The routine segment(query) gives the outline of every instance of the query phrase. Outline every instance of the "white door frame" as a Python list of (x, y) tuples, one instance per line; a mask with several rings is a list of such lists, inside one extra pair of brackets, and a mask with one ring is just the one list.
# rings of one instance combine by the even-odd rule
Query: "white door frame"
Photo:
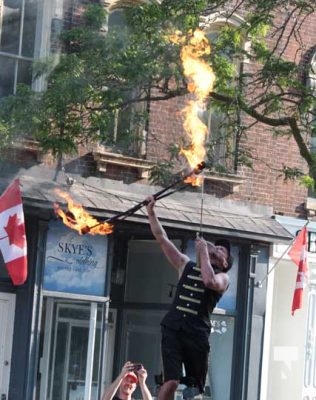
[[(56, 348), (51, 352), (52, 343), (56, 347), (57, 324), (59, 323), (60, 319), (54, 317), (54, 307), (56, 303), (59, 308), (58, 299), (47, 297), (46, 311), (46, 315), (44, 333), (43, 356), (40, 360), (41, 383), (40, 388), (40, 399), (50, 399), (52, 396), (52, 386), (49, 387), (49, 378), (54, 375), (54, 359), (50, 363), (50, 358), (55, 356), (56, 352)], [(66, 355), (69, 356), (70, 346), (71, 331), (73, 327), (83, 327), (89, 330), (89, 334), (87, 356), (85, 379), (84, 397), (81, 399), (88, 400), (93, 399), (91, 390), (92, 382), (93, 358), (94, 354), (95, 338), (97, 326), (97, 308), (98, 304), (95, 302), (90, 302), (90, 319), (83, 321), (77, 320), (73, 323), (69, 319), (69, 329), (67, 343)], [(80, 301), (77, 305), (75, 300), (70, 300), (74, 303), (70, 306), (81, 308), (82, 306)], [(65, 374), (67, 374), (69, 361), (67, 357), (66, 361)], [(63, 399), (66, 398), (66, 389), (64, 389), (63, 395)], [(55, 329), (53, 329), (53, 324), (55, 324)], [(89, 306), (88, 302), (85, 306)], [(52, 332), (54, 332), (54, 338), (52, 333)]]
[(8, 399), (9, 385), (10, 380), (11, 360), (15, 314), (15, 310), (16, 294), (0, 292), (0, 398)]
[(316, 393), (315, 383), (316, 361), (316, 348), (315, 344), (316, 340), (316, 336), (315, 332), (316, 328), (316, 278), (316, 269), (310, 264), (311, 270), (311, 276), (309, 288), (309, 292), (307, 298), (307, 315), (306, 338), (305, 349), (304, 366), (304, 370), (302, 390), (302, 398), (307, 400), (311, 399), (315, 399)]

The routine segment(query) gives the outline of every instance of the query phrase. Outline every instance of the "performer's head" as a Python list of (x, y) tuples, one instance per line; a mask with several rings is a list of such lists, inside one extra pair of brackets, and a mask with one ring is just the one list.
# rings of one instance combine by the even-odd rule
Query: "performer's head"
[[(214, 245), (210, 246), (210, 256), (211, 260), (213, 256), (214, 259), (214, 248), (213, 246), (215, 246), (217, 255), (221, 258), (221, 256), (225, 258), (227, 262), (227, 266), (224, 268), (225, 272), (229, 271), (232, 268), (233, 264), (233, 258), (231, 255), (231, 246), (229, 240), (225, 239), (219, 239), (215, 241)], [(215, 259), (215, 264), (217, 264), (216, 260), (216, 256)], [(213, 247), (213, 251), (212, 252), (212, 247)]]

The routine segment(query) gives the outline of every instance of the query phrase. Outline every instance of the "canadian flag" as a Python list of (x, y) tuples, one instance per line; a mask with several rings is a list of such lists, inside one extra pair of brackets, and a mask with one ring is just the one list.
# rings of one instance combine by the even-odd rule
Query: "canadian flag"
[(307, 245), (308, 241), (307, 228), (308, 227), (304, 226), (295, 239), (293, 244), (288, 254), (296, 265), (298, 266), (298, 270), (295, 289), (294, 292), (292, 304), (292, 316), (296, 309), (302, 308), (303, 300), (303, 291), (308, 281), (308, 275), (307, 252)]
[(27, 280), (27, 245), (25, 231), (25, 225), (22, 201), (19, 184), (19, 179), (15, 179), (0, 197), (0, 248), (6, 267), (14, 285), (21, 285)]

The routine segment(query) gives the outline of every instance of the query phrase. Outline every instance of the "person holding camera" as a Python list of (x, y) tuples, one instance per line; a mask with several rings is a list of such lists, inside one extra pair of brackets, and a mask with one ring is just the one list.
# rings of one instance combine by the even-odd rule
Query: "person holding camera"
[[(177, 247), (170, 241), (155, 212), (155, 200), (153, 196), (146, 198), (148, 219), (152, 233), (169, 262), (177, 270), (179, 279), (173, 302), (170, 309), (161, 322), (161, 330), (162, 334), (161, 347), (163, 367), (163, 382), (158, 394), (158, 400), (172, 400), (179, 383), (183, 383), (188, 387), (182, 391), (184, 399), (190, 399), (203, 393), (206, 380), (210, 347), (209, 338), (211, 328), (210, 316), (215, 306), (228, 287), (229, 279), (227, 272), (232, 267), (232, 259), (230, 255), (230, 242), (225, 239), (218, 239), (214, 244), (197, 236), (195, 245), (197, 262), (191, 261), (187, 255), (179, 251)], [(183, 365), (185, 369), (185, 376), (183, 376)]]
[(119, 375), (118, 376), (105, 391), (102, 397), (102, 400), (132, 400), (132, 395), (136, 389), (138, 383), (142, 394), (142, 400), (152, 400), (152, 396), (146, 383), (147, 376), (147, 372), (142, 364), (135, 364), (129, 361), (124, 364), (124, 365)]

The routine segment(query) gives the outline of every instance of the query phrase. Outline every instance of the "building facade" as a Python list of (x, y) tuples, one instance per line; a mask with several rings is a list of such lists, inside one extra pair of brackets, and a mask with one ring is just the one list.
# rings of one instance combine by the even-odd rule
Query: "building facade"
[[(61, 169), (49, 154), (43, 154), (30, 138), (14, 142), (10, 148), (2, 152), (0, 185), (2, 192), (14, 177), (19, 177), (25, 214), (28, 249), (28, 278), (24, 285), (14, 287), (2, 261), (0, 268), (0, 398), (12, 400), (95, 400), (100, 398), (104, 387), (113, 380), (126, 360), (143, 363), (148, 371), (148, 384), (153, 394), (157, 394), (161, 372), (160, 345), (160, 322), (173, 297), (177, 277), (162, 255), (149, 230), (145, 210), (141, 207), (135, 214), (116, 220), (111, 235), (80, 234), (64, 225), (54, 212), (54, 203), (65, 205), (65, 199), (58, 196), (61, 190), (69, 195), (100, 221), (104, 222), (131, 208), (162, 188), (148, 184), (148, 170), (158, 161), (165, 158), (165, 149), (172, 143), (178, 143), (183, 132), (181, 111), (188, 100), (184, 96), (150, 104), (148, 125), (143, 132), (144, 140), (133, 157), (111, 151), (102, 144), (90, 143), (78, 148), (78, 156), (65, 158)], [(243, 145), (260, 154), (252, 169), (240, 167), (230, 174), (204, 173), (204, 187), (175, 193), (157, 202), (157, 211), (165, 228), (177, 247), (194, 259), (194, 238), (200, 233), (210, 241), (222, 236), (231, 240), (235, 265), (230, 273), (231, 285), (212, 315), (211, 351), (205, 397), (213, 400), (294, 399), (310, 400), (315, 396), (314, 371), (315, 349), (314, 328), (315, 268), (313, 262), (313, 246), (309, 247), (312, 278), (304, 309), (292, 317), (290, 311), (296, 269), (287, 258), (278, 261), (313, 209), (306, 207), (308, 194), (307, 189), (293, 181), (283, 182), (278, 170), (290, 159), (295, 167), (307, 169), (293, 140), (283, 137), (266, 137), (264, 125), (257, 124)], [(0, 50), (0, 97), (15, 93), (18, 83), (26, 83), (40, 90), (46, 83), (30, 73), (33, 61), (58, 51), (58, 33), (67, 26), (78, 22), (86, 3), (72, 0), (0, 0), (1, 35)], [(316, 44), (315, 14), (306, 23), (304, 42), (309, 49)], [(205, 13), (201, 25), (211, 35), (224, 23), (222, 19)], [(311, 222), (308, 227), (311, 245), (316, 226)], [(243, 70), (254, 68), (249, 61), (244, 60)], [(288, 333), (296, 331), (298, 323), (302, 328), (293, 336)], [(235, 16), (230, 22), (237, 24), (240, 16)], [(112, 7), (113, 17), (120, 8)], [(289, 51), (297, 51), (293, 44)]]

